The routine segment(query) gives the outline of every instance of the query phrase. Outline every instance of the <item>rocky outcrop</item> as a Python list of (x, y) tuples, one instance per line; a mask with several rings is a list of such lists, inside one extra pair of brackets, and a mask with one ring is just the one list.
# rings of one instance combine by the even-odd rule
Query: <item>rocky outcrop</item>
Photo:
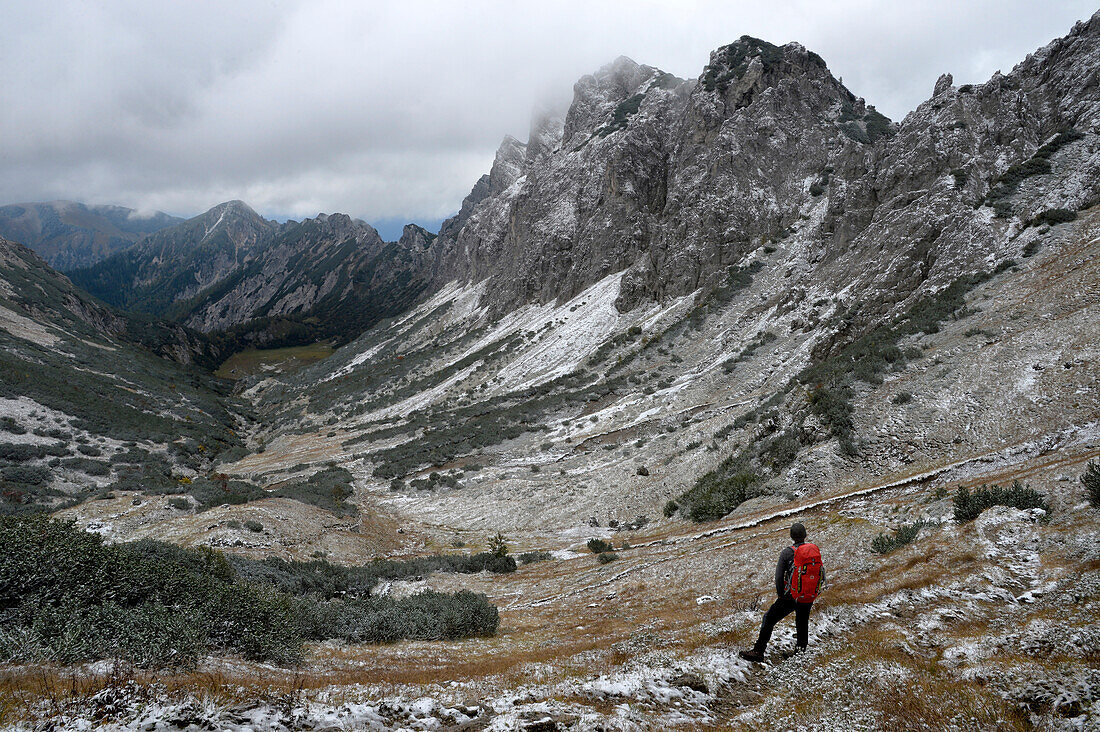
[[(698, 80), (684, 81), (624, 57), (578, 82), (560, 130), (551, 114), (536, 117), (527, 147), (509, 137), (502, 145), (490, 174), (476, 185), (458, 215), (444, 224), (433, 248), (432, 276), (435, 282), (494, 280), (485, 297), (493, 312), (503, 312), (520, 303), (568, 298), (608, 274), (625, 270), (618, 305), (623, 310), (716, 285), (729, 268), (786, 239), (805, 250), (805, 261), (834, 292), (852, 284), (851, 292), (871, 318), (959, 275), (1013, 256), (1008, 229), (1025, 224), (1046, 208), (1082, 206), (1098, 196), (1094, 156), (1100, 66), (1097, 16), (983, 85), (955, 87), (950, 73), (939, 78), (931, 98), (895, 125), (835, 80), (820, 56), (794, 43), (779, 47), (747, 36), (714, 52)], [(1024, 163), (1058, 132), (1072, 129), (1071, 141), (1060, 138), (1040, 173), (999, 200), (987, 198), (1012, 165)], [(1034, 196), (1036, 186), (1056, 194)], [(871, 257), (881, 266), (864, 268)]]

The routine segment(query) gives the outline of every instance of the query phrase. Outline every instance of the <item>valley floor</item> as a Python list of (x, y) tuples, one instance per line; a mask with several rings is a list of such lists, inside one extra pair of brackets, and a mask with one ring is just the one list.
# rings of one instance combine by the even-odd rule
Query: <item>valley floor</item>
[[(1096, 697), (1100, 684), (1100, 512), (1086, 504), (1077, 477), (1100, 450), (1096, 435), (993, 474), (982, 460), (754, 510), (749, 504), (714, 525), (664, 521), (653, 531), (619, 532), (612, 537), (619, 559), (600, 565), (578, 537), (550, 546), (556, 558), (523, 566), (513, 575), (433, 575), (393, 591), (471, 589), (486, 593), (502, 610), (496, 637), (443, 643), (403, 642), (385, 646), (315, 645), (303, 667), (291, 670), (212, 658), (187, 676), (145, 675), (100, 663), (77, 671), (22, 667), (3, 669), (0, 696), (2, 722), (17, 729), (555, 729), (1095, 729), (1100, 720)], [(803, 521), (825, 554), (830, 586), (814, 607), (809, 652), (784, 661), (793, 644), (793, 623), (780, 623), (765, 665), (750, 666), (736, 652), (751, 645), (770, 596), (774, 561), (793, 519)], [(937, 498), (936, 488), (1009, 481), (1018, 476), (1047, 494), (1053, 511), (990, 508), (971, 524), (953, 521), (951, 497)], [(868, 548), (882, 528), (920, 519), (930, 522), (913, 543), (882, 556)]]

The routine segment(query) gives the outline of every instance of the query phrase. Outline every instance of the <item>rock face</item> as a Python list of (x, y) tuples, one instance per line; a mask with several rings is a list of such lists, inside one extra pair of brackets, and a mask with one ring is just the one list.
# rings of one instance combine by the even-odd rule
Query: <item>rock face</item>
[[(1065, 184), (1071, 205), (1080, 206), (1100, 193), (1093, 157), (1100, 89), (1097, 83), (1100, 17), (1095, 17), (985, 85), (954, 88), (950, 74), (941, 77), (931, 98), (896, 126), (836, 81), (820, 57), (797, 44), (778, 47), (747, 36), (714, 52), (698, 80), (684, 81), (624, 58), (577, 82), (566, 118), (537, 117), (527, 146), (507, 137), (488, 176), (477, 183), (457, 216), (444, 224), (434, 248), (433, 280), (494, 281), (485, 297), (494, 312), (504, 312), (520, 303), (566, 299), (611, 273), (626, 270), (617, 307), (627, 311), (646, 301), (661, 301), (718, 283), (729, 266), (747, 261), (758, 250), (796, 232), (813, 243), (809, 263), (834, 285), (853, 283), (862, 300), (892, 306), (922, 290), (942, 286), (959, 270), (1013, 254), (993, 244), (1013, 221), (1004, 201), (995, 212), (987, 196), (1010, 166), (1025, 162), (1058, 132), (1071, 128), (1084, 135), (1049, 160), (1055, 174), (1073, 156), (1083, 173)], [(872, 270), (854, 265), (870, 257), (882, 265)], [(1024, 223), (1040, 211), (1014, 211)]]
[(69, 201), (55, 201), (46, 203), (27, 203), (0, 207), (0, 236), (23, 243), (44, 258), (50, 266), (63, 272), (90, 266), (110, 255), (129, 247), (146, 235), (183, 221), (160, 211), (146, 216), (132, 209), (116, 206), (90, 206)]

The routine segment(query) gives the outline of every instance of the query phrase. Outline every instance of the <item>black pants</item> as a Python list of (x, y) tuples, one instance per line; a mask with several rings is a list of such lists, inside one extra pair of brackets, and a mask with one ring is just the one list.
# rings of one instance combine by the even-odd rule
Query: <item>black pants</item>
[(786, 594), (774, 602), (764, 616), (759, 636), (754, 649), (758, 653), (764, 654), (775, 624), (792, 612), (796, 612), (796, 645), (798, 649), (806, 649), (808, 642), (808, 622), (812, 603), (800, 603), (795, 601), (790, 594)]

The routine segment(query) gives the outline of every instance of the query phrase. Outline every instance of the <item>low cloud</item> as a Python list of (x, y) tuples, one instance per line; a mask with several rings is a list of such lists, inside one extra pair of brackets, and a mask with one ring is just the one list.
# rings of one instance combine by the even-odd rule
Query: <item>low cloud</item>
[(486, 171), (503, 134), (526, 139), (531, 109), (538, 105), (569, 103), (573, 81), (621, 54), (685, 77), (697, 77), (712, 50), (746, 33), (779, 43), (795, 40), (818, 52), (854, 92), (897, 120), (929, 96), (937, 75), (950, 70), (959, 84), (985, 81), (1093, 12), (1087, 3), (1069, 1), (1047, 8), (1031, 2), (832, 3), (630, 2), (441, 2), (359, 3), (332, 2), (44, 3), (9, 1), (0, 33), (0, 67), (5, 69), (0, 121), (0, 203), (63, 198), (193, 215), (223, 200), (241, 197), (267, 216), (304, 216), (340, 210), (369, 220), (435, 220), (454, 211), (479, 175)]

